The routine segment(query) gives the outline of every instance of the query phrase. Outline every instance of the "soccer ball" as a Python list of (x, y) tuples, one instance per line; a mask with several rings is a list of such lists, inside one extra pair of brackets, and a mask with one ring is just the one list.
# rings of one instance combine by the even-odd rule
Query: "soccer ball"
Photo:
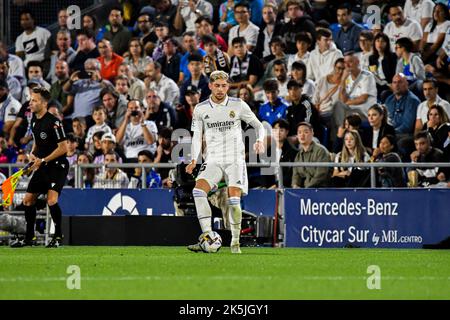
[(213, 231), (209, 232), (206, 232), (200, 235), (199, 240), (199, 245), (203, 252), (208, 253), (214, 253), (218, 252), (222, 245), (222, 241), (221, 237), (217, 232)]

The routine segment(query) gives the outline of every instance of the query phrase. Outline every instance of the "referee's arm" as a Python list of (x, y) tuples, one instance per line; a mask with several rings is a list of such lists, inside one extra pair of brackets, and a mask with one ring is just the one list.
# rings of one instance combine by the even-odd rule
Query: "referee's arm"
[[(57, 148), (49, 155), (42, 159), (40, 159), (34, 156), (34, 154), (32, 153), (35, 158), (33, 166), (30, 169), (33, 171), (37, 170), (41, 165), (44, 160), (47, 163), (53, 160), (66, 154), (67, 152), (67, 142), (68, 141), (65, 140), (61, 141), (57, 144)], [(33, 147), (33, 152), (34, 150), (34, 145)]]

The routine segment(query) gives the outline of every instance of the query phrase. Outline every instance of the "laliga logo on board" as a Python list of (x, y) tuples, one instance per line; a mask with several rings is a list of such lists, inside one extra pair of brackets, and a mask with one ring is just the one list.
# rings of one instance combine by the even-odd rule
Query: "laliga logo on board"
[(105, 216), (110, 216), (114, 214), (120, 209), (124, 211), (126, 211), (131, 215), (139, 215), (139, 213), (136, 207), (136, 202), (133, 198), (129, 196), (123, 195), (119, 192), (119, 193), (113, 196), (109, 202), (107, 206), (104, 207), (102, 215)]

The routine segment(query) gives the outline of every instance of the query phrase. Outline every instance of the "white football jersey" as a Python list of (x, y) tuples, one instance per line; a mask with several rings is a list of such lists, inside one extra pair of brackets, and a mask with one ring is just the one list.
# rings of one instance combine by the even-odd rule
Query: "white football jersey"
[(205, 158), (206, 162), (226, 163), (245, 162), (245, 148), (242, 133), (241, 120), (247, 123), (257, 130), (257, 140), (264, 141), (264, 127), (251, 110), (247, 103), (238, 98), (230, 97), (227, 96), (221, 104), (214, 103), (210, 98), (197, 105), (194, 110), (192, 122), (191, 130), (200, 134), (204, 134), (206, 143)]

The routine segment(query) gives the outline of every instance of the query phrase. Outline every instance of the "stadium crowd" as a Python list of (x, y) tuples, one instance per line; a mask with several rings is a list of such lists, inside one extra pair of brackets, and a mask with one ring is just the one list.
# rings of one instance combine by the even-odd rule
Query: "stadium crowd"
[[(211, 2), (203, 0), (159, 0), (154, 1), (132, 1), (132, 6), (119, 5), (110, 10), (108, 20), (100, 25), (95, 15), (87, 14), (82, 17), (82, 29), (70, 31), (67, 26), (68, 12), (63, 7), (57, 15), (58, 30), (51, 32), (38, 26), (33, 10), (25, 9), (20, 14), (21, 33), (14, 43), (0, 43), (0, 163), (25, 163), (33, 143), (30, 125), (32, 115), (29, 108), (30, 90), (36, 86), (47, 87), (52, 97), (48, 110), (61, 120), (68, 136), (69, 164), (100, 163), (167, 163), (173, 161), (171, 154), (176, 142), (170, 138), (175, 129), (190, 129), (194, 106), (209, 97), (208, 77), (215, 69), (228, 72), (232, 81), (229, 95), (243, 98), (260, 120), (272, 126), (273, 152), (279, 162), (336, 162), (336, 168), (283, 168), (284, 185), (296, 187), (370, 187), (370, 171), (362, 164), (368, 162), (450, 162), (450, 8), (441, 1), (422, 0), (390, 1), (262, 0)], [(400, 168), (379, 168), (377, 172), (377, 185), (384, 187), (421, 186), (450, 186), (450, 168), (439, 168), (404, 170)], [(101, 188), (136, 188), (142, 185), (142, 169), (128, 170), (108, 168), (99, 170), (87, 169), (83, 172), (84, 187)], [(173, 180), (168, 169), (146, 171), (146, 186), (150, 188), (172, 187)], [(250, 187), (274, 188), (278, 185), (275, 176), (261, 176), (260, 169), (249, 168)], [(380, 7), (381, 21), (375, 21), (366, 10), (370, 4)], [(361, 167), (343, 168), (340, 163), (361, 163)], [(74, 187), (74, 173), (71, 169), (66, 182)]]

